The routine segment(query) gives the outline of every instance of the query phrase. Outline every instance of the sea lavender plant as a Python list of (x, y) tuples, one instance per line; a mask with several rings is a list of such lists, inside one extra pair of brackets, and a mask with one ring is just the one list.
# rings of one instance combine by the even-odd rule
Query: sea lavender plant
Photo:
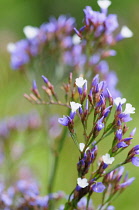
[[(138, 154), (138, 145), (132, 148), (128, 153), (127, 158), (122, 159), (119, 163), (114, 164), (117, 156), (127, 148), (129, 147), (135, 133), (135, 129), (129, 134), (127, 134), (128, 128), (126, 123), (133, 119), (129, 116), (135, 113), (135, 108), (131, 104), (127, 103), (125, 98), (118, 97), (114, 99), (109, 90), (106, 81), (100, 81), (98, 74), (93, 79), (91, 83), (82, 77), (77, 78), (73, 81), (71, 72), (69, 78), (69, 82), (63, 85), (66, 101), (65, 103), (61, 102), (54, 89), (54, 87), (46, 77), (42, 76), (43, 79), (53, 98), (49, 98), (50, 100), (46, 101), (41, 98), (40, 94), (34, 98), (31, 93), (30, 95), (25, 94), (25, 96), (30, 102), (38, 104), (52, 104), (66, 107), (69, 109), (68, 114), (58, 119), (58, 121), (62, 126), (66, 127), (79, 152), (79, 160), (77, 163), (77, 183), (71, 193), (63, 209), (67, 210), (70, 209), (78, 209), (78, 202), (85, 196), (87, 196), (86, 209), (89, 209), (89, 200), (93, 193), (103, 193), (102, 203), (97, 208), (99, 210), (108, 208), (114, 198), (119, 194), (129, 185), (134, 181), (134, 177), (129, 179), (126, 174), (121, 183), (123, 171), (123, 165), (129, 162), (136, 166), (139, 166), (138, 161), (138, 157), (134, 156)], [(99, 144), (104, 141), (110, 135), (112, 140), (105, 154), (100, 155), (98, 152)], [(82, 137), (79, 142), (78, 132), (81, 133), (81, 126), (78, 131), (77, 123), (82, 125)], [(63, 144), (63, 139), (60, 139), (59, 145)], [(62, 151), (58, 149), (57, 153)], [(95, 209), (96, 207), (91, 207), (91, 209)], [(93, 170), (92, 172), (91, 166), (93, 166)], [(89, 179), (88, 174), (90, 174)], [(125, 102), (126, 104), (124, 109)]]
[[(75, 26), (75, 19), (61, 16), (57, 19), (51, 18), (49, 22), (42, 24), (39, 28), (28, 26), (24, 28), (26, 39), (8, 45), (8, 49), (11, 54), (11, 65), (13, 69), (25, 70), (27, 63), (31, 64), (38, 59), (42, 66), (49, 67), (49, 57), (54, 57), (56, 61), (50, 75), (48, 71), (43, 73), (42, 77), (44, 84), (41, 88), (47, 96), (47, 100), (39, 89), (35, 80), (33, 80), (31, 91), (32, 93), (24, 95), (27, 100), (34, 104), (43, 105), (54, 105), (67, 108), (67, 112), (62, 110), (63, 117), (55, 117), (51, 118), (48, 131), (50, 138), (54, 140), (49, 144), (54, 160), (49, 171), (49, 182), (47, 183), (48, 195), (41, 196), (37, 185), (33, 179), (20, 179), (10, 189), (1, 185), (0, 207), (10, 209), (37, 209), (52, 210), (56, 209), (63, 210), (96, 210), (114, 210), (113, 201), (119, 195), (134, 181), (135, 177), (129, 178), (127, 174), (124, 175), (124, 165), (130, 162), (135, 166), (139, 166), (139, 158), (135, 155), (139, 155), (139, 145), (130, 148), (126, 155), (121, 156), (121, 160), (117, 162), (117, 157), (121, 152), (123, 155), (130, 145), (136, 130), (135, 128), (129, 133), (126, 123), (133, 119), (129, 116), (135, 113), (135, 109), (130, 103), (126, 103), (126, 99), (120, 97), (120, 92), (115, 88), (118, 80), (115, 72), (109, 71), (109, 67), (105, 58), (116, 55), (116, 51), (111, 48), (118, 42), (133, 35), (133, 33), (124, 25), (119, 33), (115, 36), (115, 31), (118, 27), (117, 15), (113, 14), (108, 14), (108, 8), (111, 3), (109, 0), (97, 0), (101, 11), (95, 11), (88, 5), (84, 10), (84, 17), (83, 26), (78, 30)], [(68, 133), (69, 133), (77, 149), (77, 175), (74, 187), (68, 196), (61, 192), (53, 193), (54, 185), (61, 152)], [(63, 95), (51, 81), (57, 75), (57, 83), (59, 80), (59, 75), (63, 79), (66, 74), (61, 71), (64, 69), (70, 71), (68, 82), (62, 85)], [(95, 193), (103, 194), (99, 205), (96, 205), (92, 198)], [(105, 144), (105, 139), (109, 139), (110, 143), (105, 152), (101, 150), (101, 145)], [(1, 130), (8, 136), (9, 131), (4, 123)], [(57, 204), (57, 200), (65, 198), (65, 203), (62, 199), (63, 204)], [(57, 66), (59, 66), (59, 72), (57, 73)], [(62, 97), (65, 96), (65, 101)]]

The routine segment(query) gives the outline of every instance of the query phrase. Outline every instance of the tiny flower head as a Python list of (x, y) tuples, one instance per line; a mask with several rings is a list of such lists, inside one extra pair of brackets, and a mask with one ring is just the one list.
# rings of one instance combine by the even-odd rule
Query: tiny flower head
[(133, 157), (131, 160), (132, 164), (138, 167), (139, 167), (139, 157)]
[(80, 78), (76, 78), (75, 83), (79, 88), (82, 88), (83, 86), (87, 81), (88, 80), (84, 80), (83, 77), (78, 77)]
[(79, 146), (80, 151), (83, 152), (85, 145), (84, 143), (80, 143)]
[(124, 188), (132, 184), (132, 182), (136, 179), (133, 177), (129, 179), (125, 182), (120, 184), (119, 186), (122, 188)]
[(46, 84), (50, 81), (43, 75), (42, 74), (42, 78)]
[(72, 41), (74, 45), (80, 44), (81, 40), (79, 36), (76, 34), (74, 34), (72, 38)]
[(38, 35), (38, 31), (40, 30), (36, 27), (29, 26), (25, 26), (23, 30), (23, 31), (25, 35), (28, 39), (32, 39)]
[(121, 105), (125, 103), (126, 101), (126, 99), (124, 97), (123, 99), (119, 97), (118, 97), (114, 99), (114, 104), (115, 102), (116, 106), (119, 106), (120, 103)]
[(116, 41), (120, 41), (124, 39), (125, 38), (129, 38), (133, 36), (133, 32), (126, 26), (123, 26), (119, 34), (117, 35), (116, 40)]
[(126, 106), (125, 111), (122, 113), (127, 114), (134, 114), (135, 112), (135, 108), (133, 107), (132, 106), (130, 103), (127, 103)]
[(104, 116), (99, 120), (97, 121), (96, 126), (97, 131), (99, 131), (103, 129), (104, 127), (104, 123), (103, 122)]
[(83, 178), (77, 178), (77, 185), (78, 183), (79, 187), (84, 188), (88, 186), (89, 184), (86, 178), (81, 179)]
[(104, 191), (106, 187), (104, 186), (105, 185), (100, 182), (97, 183), (92, 186), (93, 191), (98, 193), (102, 193)]
[(123, 26), (120, 33), (121, 33), (122, 37), (125, 38), (129, 38), (133, 36), (133, 32), (126, 26)]
[(98, 0), (97, 2), (100, 8), (105, 9), (106, 9), (111, 5), (111, 1), (107, 0)]
[[(83, 143), (79, 143), (79, 148), (82, 153), (84, 149), (85, 148), (85, 144)], [(86, 152), (89, 148), (88, 146), (86, 149)]]
[(58, 118), (58, 122), (64, 126), (68, 126), (71, 121), (71, 118), (68, 116), (63, 116), (63, 118)]
[(74, 102), (70, 102), (72, 112), (76, 112), (78, 110), (76, 109), (80, 109), (78, 108), (82, 106), (82, 105), (78, 103)]
[(13, 53), (16, 49), (16, 44), (12, 43), (8, 43), (7, 47), (7, 51), (10, 53)]
[(116, 159), (114, 157), (110, 157), (110, 154), (106, 153), (106, 154), (102, 156), (103, 162), (108, 165), (114, 163), (112, 162)]
[(136, 132), (136, 128), (135, 128), (131, 131), (130, 136), (131, 137), (133, 137), (134, 136)]

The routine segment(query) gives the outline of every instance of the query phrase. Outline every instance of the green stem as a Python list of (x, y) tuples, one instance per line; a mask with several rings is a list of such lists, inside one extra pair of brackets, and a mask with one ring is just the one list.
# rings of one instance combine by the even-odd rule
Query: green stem
[[(54, 161), (52, 170), (50, 174), (48, 189), (48, 193), (51, 194), (53, 191), (54, 186), (55, 182), (55, 180), (57, 172), (59, 161), (59, 155), (63, 147), (65, 140), (67, 132), (68, 129), (65, 127), (64, 126), (63, 134), (61, 139), (59, 143), (58, 150), (57, 154), (54, 156)], [(50, 200), (49, 205), (49, 210), (53, 210), (54, 208), (54, 202)]]
[(54, 157), (54, 161), (52, 170), (50, 176), (48, 190), (49, 195), (51, 192), (52, 194), (54, 184), (57, 171), (59, 160), (59, 155), (63, 147), (65, 140), (65, 138), (67, 133), (67, 129), (68, 128), (64, 127), (63, 134), (61, 139), (59, 143), (58, 152)]

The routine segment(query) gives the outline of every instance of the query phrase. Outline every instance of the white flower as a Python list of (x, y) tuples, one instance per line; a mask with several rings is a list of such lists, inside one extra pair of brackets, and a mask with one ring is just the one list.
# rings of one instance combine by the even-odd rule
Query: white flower
[(122, 98), (118, 97), (114, 99), (114, 104), (115, 102), (116, 106), (120, 105), (118, 104), (121, 103), (121, 105), (125, 103), (126, 101), (126, 99), (125, 98), (121, 99)]
[(7, 46), (7, 51), (11, 53), (13, 53), (14, 52), (16, 48), (16, 44), (12, 43), (9, 43)]
[[(79, 148), (81, 152), (83, 152), (85, 145), (84, 143), (79, 143)], [(85, 151), (86, 151), (90, 148), (88, 146)]]
[(84, 150), (85, 144), (83, 143), (79, 143), (79, 148), (81, 152)]
[(106, 153), (106, 154), (102, 156), (103, 162), (106, 164), (112, 164), (115, 159), (114, 157), (110, 157), (110, 154)]
[(135, 108), (133, 107), (132, 106), (130, 103), (127, 103), (126, 106), (125, 111), (122, 113), (127, 114), (134, 114), (135, 112)]
[(97, 2), (100, 8), (105, 9), (106, 9), (111, 5), (111, 1), (107, 0), (98, 0)]
[(82, 105), (78, 103), (72, 102), (70, 102), (71, 107), (72, 111), (72, 112), (76, 112), (77, 109), (80, 109), (78, 108), (82, 106)]
[(37, 36), (39, 29), (36, 27), (29, 26), (25, 26), (23, 30), (24, 34), (25, 34), (26, 38), (31, 39)]
[(79, 36), (76, 34), (74, 36), (73, 34), (72, 41), (74, 45), (80, 44), (81, 40)]
[(80, 77), (75, 79), (75, 84), (80, 88), (84, 87), (82, 86), (87, 82), (86, 78), (84, 81), (83, 77)]
[(120, 33), (122, 36), (122, 37), (127, 38), (129, 38), (133, 36), (133, 32), (126, 26), (123, 26)]
[(82, 188), (84, 188), (89, 185), (89, 184), (86, 178), (80, 179), (82, 178), (77, 178), (77, 184)]

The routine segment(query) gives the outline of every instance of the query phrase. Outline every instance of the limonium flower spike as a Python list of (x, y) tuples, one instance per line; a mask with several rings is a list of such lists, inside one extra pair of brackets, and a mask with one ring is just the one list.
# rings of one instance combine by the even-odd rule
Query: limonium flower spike
[(81, 179), (83, 178), (77, 178), (77, 183), (79, 187), (84, 188), (88, 186), (89, 184), (86, 178)]
[(114, 163), (112, 162), (116, 159), (114, 157), (110, 157), (110, 154), (106, 153), (106, 154), (102, 156), (103, 162), (108, 165)]

